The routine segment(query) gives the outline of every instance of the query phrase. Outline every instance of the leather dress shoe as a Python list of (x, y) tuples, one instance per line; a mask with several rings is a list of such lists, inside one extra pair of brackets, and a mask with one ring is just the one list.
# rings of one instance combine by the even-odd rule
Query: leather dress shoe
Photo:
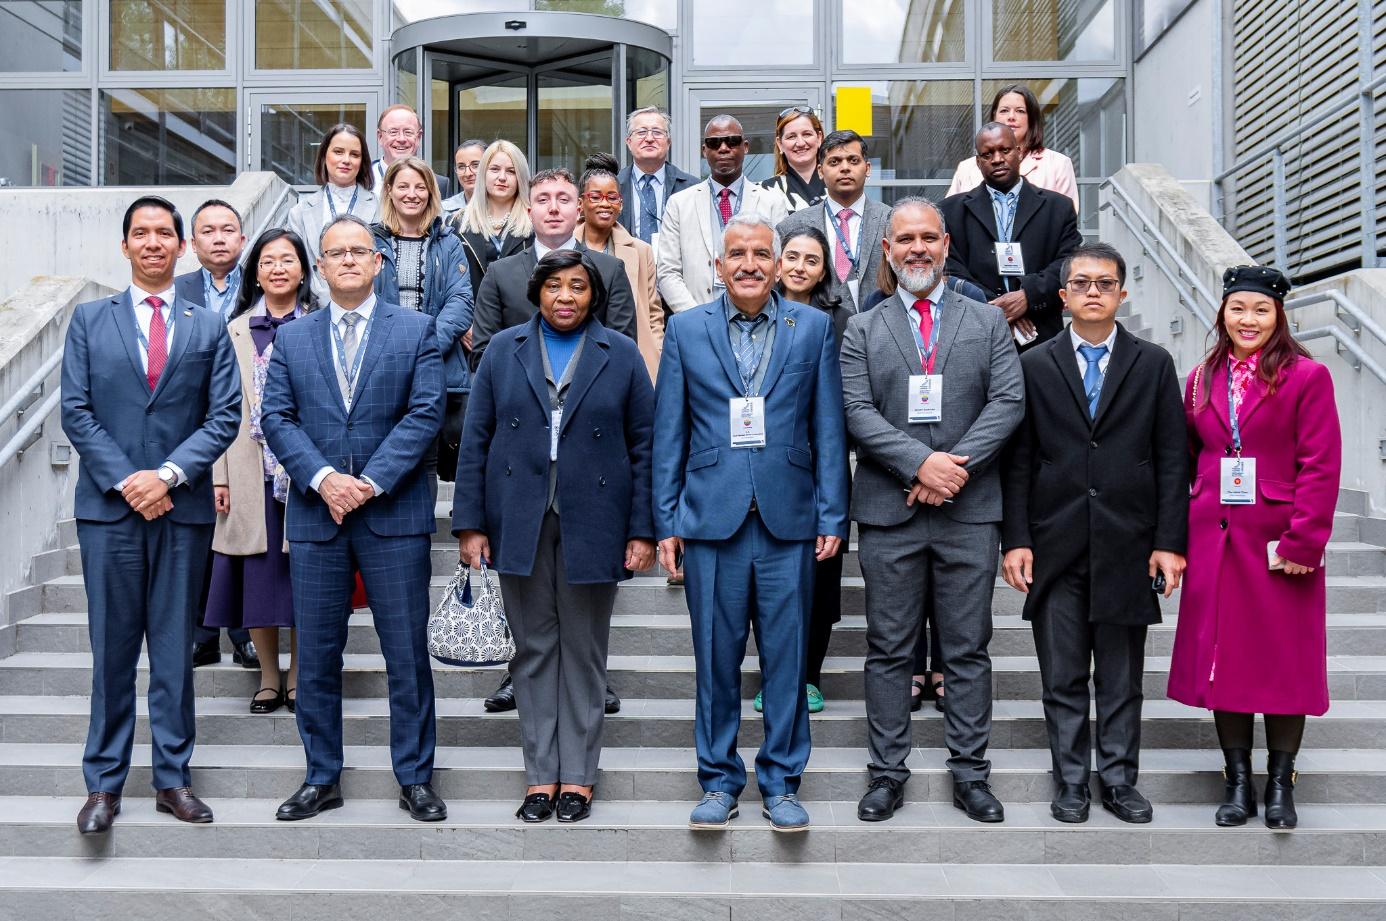
[(871, 781), (867, 792), (859, 802), (857, 813), (859, 820), (870, 822), (884, 821), (892, 818), (896, 810), (904, 805), (903, 782), (882, 775)]
[(1119, 819), (1125, 822), (1135, 824), (1143, 824), (1151, 822), (1153, 817), (1153, 809), (1149, 801), (1132, 785), (1117, 785), (1109, 787), (1104, 786), (1102, 792), (1102, 807), (1112, 813)]
[(1090, 792), (1087, 784), (1061, 783), (1057, 792), (1051, 803), (1051, 814), (1058, 821), (1072, 824), (1083, 823), (1088, 820), (1090, 812)]
[(342, 807), (344, 803), (339, 784), (328, 784), (318, 785), (305, 783), (279, 807), (276, 813), (276, 820), (293, 821), (314, 817), (323, 811)]
[(987, 781), (954, 782), (953, 805), (964, 811), (968, 817), (975, 821), (989, 823), (999, 823), (1004, 821), (1004, 807), (991, 791)]
[(561, 823), (573, 823), (588, 818), (591, 814), (591, 799), (573, 791), (560, 792), (556, 809), (557, 821)]
[(245, 643), (233, 644), (233, 662), (246, 669), (258, 669), (262, 666), (253, 642), (248, 639)]
[(526, 795), (521, 807), (516, 811), (516, 817), (527, 823), (531, 824), (544, 822), (554, 815), (555, 807), (554, 801), (548, 793), (539, 792)]
[(447, 818), (447, 807), (443, 800), (428, 783), (401, 786), (399, 807), (408, 811), (414, 820), (426, 822), (441, 821)]
[(180, 786), (156, 791), (155, 803), (157, 811), (171, 814), (180, 821), (197, 824), (204, 824), (213, 822), (213, 811), (194, 794), (189, 786)]
[(94, 792), (89, 795), (77, 818), (77, 828), (82, 835), (95, 835), (107, 833), (121, 809), (121, 795), (107, 792)]
[(495, 692), (484, 700), (484, 707), (487, 712), (507, 712), (515, 709), (516, 705), (512, 677), (507, 670), (503, 680)]
[(605, 691), (604, 710), (605, 714), (614, 714), (620, 711), (622, 703), (620, 698), (608, 684)]
[(205, 643), (195, 643), (192, 652), (192, 664), (194, 668), (219, 663), (222, 656), (218, 641), (213, 640)]

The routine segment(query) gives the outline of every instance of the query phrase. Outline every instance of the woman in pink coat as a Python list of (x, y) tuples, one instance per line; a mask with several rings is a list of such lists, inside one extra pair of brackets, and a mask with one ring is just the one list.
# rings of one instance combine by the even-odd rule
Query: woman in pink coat
[(1321, 715), (1328, 709), (1324, 553), (1331, 531), (1340, 477), (1341, 439), (1331, 377), (1290, 334), (1283, 304), (1290, 283), (1277, 269), (1245, 265), (1227, 270), (1212, 351), (1190, 376), (1185, 403), (1192, 455), (1188, 555), (1169, 681), (1169, 698), (1212, 710), (1226, 765), (1226, 798), (1215, 815), (1218, 826), (1242, 825), (1258, 811), (1250, 767), (1254, 715), (1264, 713), (1269, 754), (1264, 820), (1268, 828), (1289, 829), (1298, 824), (1293, 801), (1294, 765), (1307, 715)]

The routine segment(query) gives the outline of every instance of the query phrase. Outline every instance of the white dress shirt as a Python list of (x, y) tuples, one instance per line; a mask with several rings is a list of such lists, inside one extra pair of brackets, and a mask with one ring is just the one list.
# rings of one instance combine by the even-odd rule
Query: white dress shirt
[[(339, 334), (345, 337), (347, 326), (343, 319), (348, 311), (334, 302), (330, 302), (329, 307), (331, 322), (336, 327)], [(376, 305), (376, 297), (372, 292), (353, 312), (368, 323)], [(329, 464), (319, 469), (310, 481), (310, 488), (318, 492), (323, 480), (335, 470)], [(362, 476), (362, 480), (371, 486), (377, 496), (383, 494), (383, 490), (370, 478)], [(358, 349), (366, 348), (367, 343), (365, 326), (358, 331), (362, 334), (358, 344)], [(340, 360), (333, 345), (333, 359), (334, 365)]]
[(1070, 324), (1069, 330), (1072, 348), (1073, 348), (1080, 379), (1086, 374), (1088, 362), (1078, 350), (1081, 345), (1105, 345), (1108, 351), (1099, 358), (1098, 364), (1100, 373), (1105, 375), (1114, 346), (1117, 331), (1115, 323), (1113, 328), (1103, 343), (1091, 343), (1081, 337)]
[[(153, 315), (153, 307), (144, 301), (151, 296), (159, 297), (164, 305), (161, 311), (164, 317), (167, 336), (165, 353), (166, 359), (171, 357), (171, 347), (173, 340), (173, 313), (176, 289), (172, 286), (161, 292), (148, 292), (131, 283), (128, 293), (134, 308), (135, 319), (144, 340), (137, 340), (137, 348), (142, 368), (147, 376), (148, 370), (148, 357), (146, 348), (144, 343), (148, 341)], [(174, 485), (178, 486), (187, 482), (187, 476), (178, 465), (166, 460), (161, 466), (169, 469), (174, 475)], [(126, 481), (122, 479), (114, 488), (122, 491)]]
[[(919, 330), (919, 323), (922, 318), (920, 312), (915, 305), (917, 298), (901, 286), (897, 291), (897, 297), (906, 309), (907, 314), (915, 330)], [(930, 309), (931, 319), (937, 323), (940, 302), (945, 292), (945, 283), (941, 280), (928, 295), (926, 299), (930, 302)], [(918, 349), (918, 339), (914, 340)], [(926, 349), (928, 345), (926, 341), (925, 345)]]
[(575, 237), (570, 238), (567, 242), (560, 246), (552, 248), (546, 246), (536, 237), (533, 246), (536, 257), (536, 261), (541, 259), (548, 254), (556, 250), (579, 250), (579, 244)]

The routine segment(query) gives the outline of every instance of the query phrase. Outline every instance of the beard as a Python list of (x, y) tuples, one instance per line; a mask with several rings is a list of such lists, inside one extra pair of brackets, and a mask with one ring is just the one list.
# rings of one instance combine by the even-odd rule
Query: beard
[(935, 263), (929, 269), (913, 268), (897, 262), (893, 257), (888, 260), (892, 270), (897, 274), (899, 285), (909, 292), (925, 292), (932, 291), (941, 278), (942, 272), (939, 266)]

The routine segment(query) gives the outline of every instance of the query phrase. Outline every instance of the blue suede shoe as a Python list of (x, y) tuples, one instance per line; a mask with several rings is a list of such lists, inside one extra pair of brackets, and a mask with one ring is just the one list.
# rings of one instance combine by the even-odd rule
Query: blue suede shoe
[(765, 798), (762, 815), (770, 821), (773, 830), (779, 832), (798, 832), (807, 830), (810, 826), (810, 817), (794, 794)]
[(694, 829), (717, 829), (726, 828), (732, 819), (738, 815), (738, 801), (726, 792), (705, 792), (700, 802), (691, 812), (688, 825)]

